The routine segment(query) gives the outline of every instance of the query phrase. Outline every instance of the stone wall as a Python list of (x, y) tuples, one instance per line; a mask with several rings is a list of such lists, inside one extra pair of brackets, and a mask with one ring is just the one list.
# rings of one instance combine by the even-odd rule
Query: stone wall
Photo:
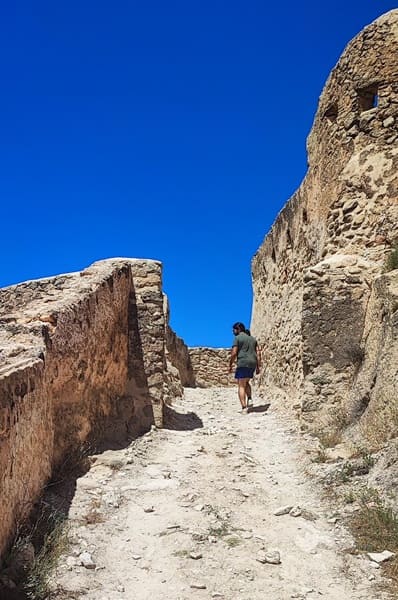
[(21, 523), (53, 472), (65, 459), (84, 446), (94, 449), (120, 447), (136, 435), (149, 429), (152, 423), (162, 426), (164, 386), (166, 363), (165, 322), (160, 263), (154, 261), (115, 259), (96, 263), (82, 272), (24, 283), (0, 290), (0, 482), (0, 553), (4, 550), (17, 525)]
[(228, 373), (230, 349), (218, 348), (196, 347), (189, 347), (189, 354), (194, 376), (195, 384), (199, 387), (226, 386), (231, 386), (235, 384), (233, 376)]
[(166, 348), (166, 382), (165, 401), (172, 403), (173, 398), (183, 397), (183, 390), (184, 386), (189, 387), (195, 387), (195, 377), (192, 366), (188, 348), (182, 339), (178, 337), (169, 325), (170, 312), (168, 300), (166, 295), (164, 295), (164, 308), (166, 331), (165, 330)]
[[(362, 31), (348, 46), (330, 75), (320, 99), (317, 114), (307, 143), (309, 168), (303, 183), (278, 216), (271, 230), (253, 259), (252, 268), (254, 296), (251, 329), (259, 341), (264, 365), (259, 381), (266, 395), (269, 389), (279, 390), (291, 406), (301, 405), (302, 417), (316, 428), (351, 397), (358, 380), (372, 327), (380, 330), (380, 312), (373, 326), (369, 315), (374, 306), (384, 261), (398, 239), (398, 53), (398, 11), (394, 10), (381, 17)], [(364, 377), (361, 394), (370, 394), (371, 381)]]

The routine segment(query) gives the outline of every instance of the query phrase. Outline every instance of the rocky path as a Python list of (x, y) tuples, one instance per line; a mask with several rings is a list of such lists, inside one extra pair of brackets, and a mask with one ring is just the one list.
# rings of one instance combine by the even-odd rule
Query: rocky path
[[(369, 579), (376, 573), (366, 558), (351, 555), (345, 551), (351, 544), (349, 537), (334, 516), (333, 509), (321, 500), (320, 490), (305, 475), (307, 457), (302, 447), (303, 443), (292, 425), (271, 406), (257, 406), (249, 415), (239, 414), (236, 389), (187, 390), (185, 398), (170, 419), (170, 428), (151, 432), (122, 451), (109, 451), (98, 457), (89, 472), (77, 481), (77, 489), (71, 509), (71, 546), (60, 562), (55, 586), (64, 591), (59, 598), (97, 600), (176, 600), (222, 598), (229, 600), (275, 600), (324, 598), (328, 600), (381, 600), (384, 596)], [(290, 514), (277, 510), (283, 507), (294, 507)]]

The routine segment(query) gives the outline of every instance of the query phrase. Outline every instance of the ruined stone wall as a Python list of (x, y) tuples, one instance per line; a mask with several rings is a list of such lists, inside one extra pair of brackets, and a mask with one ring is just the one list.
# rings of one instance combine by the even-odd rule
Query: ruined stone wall
[(189, 347), (189, 354), (194, 376), (195, 384), (199, 387), (226, 386), (230, 386), (235, 384), (233, 376), (228, 373), (230, 350), (231, 349), (198, 347)]
[(362, 338), (362, 353), (358, 356), (357, 368), (352, 387), (344, 405), (345, 412), (349, 415), (351, 423), (357, 424), (358, 433), (367, 443), (368, 447), (378, 449), (384, 441), (397, 436), (398, 428), (398, 296), (398, 269), (377, 277), (374, 281), (365, 320)]
[(0, 499), (0, 553), (4, 550), (16, 527), (30, 511), (32, 504), (55, 469), (85, 445), (92, 449), (119, 446), (150, 427), (152, 423), (162, 425), (165, 364), (165, 323), (160, 262), (116, 259), (97, 263), (82, 272), (42, 280), (27, 282), (0, 290)]
[(398, 44), (398, 11), (394, 10), (380, 18), (366, 28), (348, 45), (325, 85), (308, 142), (309, 170), (300, 188), (284, 207), (254, 258), (252, 265), (254, 297), (251, 329), (259, 341), (264, 365), (259, 381), (266, 394), (271, 385), (279, 389), (292, 405), (301, 402), (302, 417), (317, 426), (347, 400), (358, 377), (358, 364), (366, 346), (364, 335), (376, 279), (381, 273), (384, 261), (398, 238)]
[(170, 404), (176, 398), (183, 396), (183, 387), (195, 387), (195, 380), (188, 348), (184, 341), (176, 335), (169, 325), (170, 313), (168, 300), (166, 295), (164, 295), (164, 302), (166, 350), (166, 360), (167, 364), (166, 375), (166, 399)]

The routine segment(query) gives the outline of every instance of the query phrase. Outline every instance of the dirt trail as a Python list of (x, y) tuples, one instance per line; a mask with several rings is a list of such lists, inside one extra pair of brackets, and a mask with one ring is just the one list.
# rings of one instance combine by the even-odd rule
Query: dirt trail
[[(286, 600), (290, 598), (340, 600), (381, 600), (384, 596), (369, 579), (379, 575), (368, 559), (343, 552), (352, 544), (350, 538), (333, 514), (333, 509), (321, 501), (320, 489), (304, 473), (308, 459), (294, 425), (272, 407), (258, 406), (248, 415), (239, 413), (235, 389), (189, 389), (171, 419), (171, 429), (153, 431), (121, 451), (107, 452), (100, 456), (87, 474), (79, 480), (70, 513), (72, 546), (61, 560), (56, 582), (65, 592), (64, 598), (84, 598), (88, 600), (175, 600), (219, 598), (230, 600)], [(278, 508), (288, 505), (301, 508), (301, 516), (273, 515)], [(280, 564), (263, 564), (264, 553), (275, 550), (280, 553)]]

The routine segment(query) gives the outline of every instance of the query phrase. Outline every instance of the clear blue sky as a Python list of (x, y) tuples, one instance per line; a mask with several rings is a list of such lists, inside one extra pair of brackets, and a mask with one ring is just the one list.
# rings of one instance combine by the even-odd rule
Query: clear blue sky
[(397, 6), (384, 0), (282, 2), (217, 0), (64, 1), (3, 2), (0, 24), (1, 95), (0, 177), (2, 218), (0, 287), (33, 278), (83, 269), (95, 260), (118, 256), (154, 258), (164, 262), (164, 288), (170, 300), (173, 329), (190, 345), (230, 346), (232, 323), (237, 320), (249, 323), (252, 299), (250, 261), (282, 206), (297, 188), (306, 172), (305, 144), (325, 80), (348, 41), (377, 16)]

